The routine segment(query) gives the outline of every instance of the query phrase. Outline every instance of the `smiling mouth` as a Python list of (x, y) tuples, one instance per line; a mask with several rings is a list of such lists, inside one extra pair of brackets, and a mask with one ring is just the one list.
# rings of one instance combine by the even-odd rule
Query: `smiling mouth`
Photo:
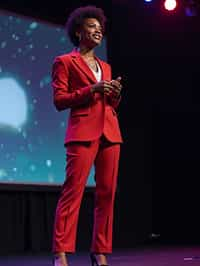
[(94, 34), (93, 37), (98, 40), (101, 40), (101, 36), (97, 34)]

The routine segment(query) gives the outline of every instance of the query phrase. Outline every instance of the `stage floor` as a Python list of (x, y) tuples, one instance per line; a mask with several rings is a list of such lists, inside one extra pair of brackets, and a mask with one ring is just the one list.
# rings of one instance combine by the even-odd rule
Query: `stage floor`
[[(175, 247), (164, 246), (160, 247), (143, 247), (137, 248), (130, 250), (114, 250), (112, 255), (109, 256), (109, 265), (112, 266), (187, 266), (200, 265), (200, 246), (190, 247)], [(40, 255), (35, 253), (34, 255), (6, 256), (0, 256), (0, 265), (13, 266), (52, 266), (51, 254)], [(89, 258), (87, 253), (82, 252), (78, 252), (74, 255), (70, 255), (69, 260), (71, 266), (89, 266), (90, 264)]]

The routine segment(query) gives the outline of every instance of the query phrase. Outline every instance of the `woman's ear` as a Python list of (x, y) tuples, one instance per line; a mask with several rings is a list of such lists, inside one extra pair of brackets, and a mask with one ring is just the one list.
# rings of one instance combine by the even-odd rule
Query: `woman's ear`
[(81, 33), (80, 32), (76, 32), (75, 34), (79, 41), (80, 43), (81, 39)]

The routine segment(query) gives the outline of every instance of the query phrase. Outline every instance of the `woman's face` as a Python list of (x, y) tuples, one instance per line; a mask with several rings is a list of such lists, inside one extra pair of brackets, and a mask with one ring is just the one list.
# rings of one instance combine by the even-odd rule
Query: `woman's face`
[(103, 38), (103, 30), (101, 25), (97, 19), (93, 18), (86, 18), (80, 30), (81, 31), (77, 33), (80, 39), (80, 45), (84, 45), (90, 48), (92, 48), (100, 44)]

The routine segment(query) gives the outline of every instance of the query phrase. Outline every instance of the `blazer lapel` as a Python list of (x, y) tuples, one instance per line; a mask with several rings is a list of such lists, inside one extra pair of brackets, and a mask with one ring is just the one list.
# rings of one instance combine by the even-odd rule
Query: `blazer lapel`
[(72, 59), (73, 61), (82, 72), (89, 78), (91, 82), (96, 83), (97, 81), (92, 71), (84, 60), (81, 56), (79, 52), (75, 50), (71, 53)]

